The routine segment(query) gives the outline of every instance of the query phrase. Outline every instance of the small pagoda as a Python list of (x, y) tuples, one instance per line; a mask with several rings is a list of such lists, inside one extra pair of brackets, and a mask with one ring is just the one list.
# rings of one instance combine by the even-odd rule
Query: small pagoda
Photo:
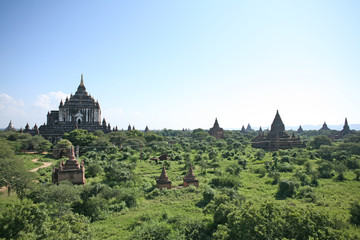
[(163, 166), (162, 169), (161, 175), (156, 179), (157, 187), (157, 188), (161, 189), (164, 188), (171, 189), (172, 187), (171, 185), (172, 183), (169, 179), (166, 172), (165, 166)]
[(75, 148), (71, 147), (71, 153), (68, 160), (65, 163), (61, 162), (59, 168), (53, 168), (52, 177), (52, 182), (57, 184), (62, 181), (70, 181), (74, 184), (84, 185), (85, 183), (85, 169), (83, 160), (80, 166), (74, 154), (74, 149)]
[(246, 129), (246, 131), (250, 132), (253, 131), (254, 131), (251, 126), (249, 122)]
[(242, 127), (240, 131), (241, 133), (246, 134), (247, 132), (243, 124)]
[(211, 129), (210, 127), (209, 133), (212, 137), (213, 136), (218, 139), (222, 139), (224, 135), (224, 131), (223, 128), (220, 128), (217, 118), (216, 117), (214, 125)]
[(6, 127), (4, 131), (16, 131), (16, 130), (13, 125), (11, 119), (10, 122), (7, 128)]
[(331, 129), (329, 128), (328, 127), (325, 121), (324, 122), (324, 123), (321, 129), (318, 130), (321, 131), (328, 131)]
[(300, 125), (297, 131), (297, 133), (302, 133), (304, 131), (301, 125)]
[(199, 187), (199, 182), (195, 176), (193, 170), (192, 166), (190, 163), (190, 167), (188, 172), (184, 178), (183, 179), (183, 185), (184, 187), (188, 187), (188, 186), (192, 185), (196, 187)]
[(259, 135), (254, 138), (252, 142), (252, 147), (256, 148), (260, 148), (271, 151), (282, 149), (289, 149), (295, 147), (304, 147), (305, 145), (300, 139), (300, 137), (295, 137), (295, 134), (289, 135), (285, 130), (285, 126), (280, 116), (278, 110), (272, 124), (270, 132), (266, 135), (259, 131)]

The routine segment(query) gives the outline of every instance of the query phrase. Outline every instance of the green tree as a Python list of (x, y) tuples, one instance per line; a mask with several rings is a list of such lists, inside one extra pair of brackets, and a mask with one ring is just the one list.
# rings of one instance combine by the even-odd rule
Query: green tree
[(360, 202), (353, 202), (351, 205), (350, 209), (350, 213), (351, 217), (350, 218), (350, 222), (355, 225), (360, 226)]
[(318, 136), (316, 136), (309, 142), (309, 146), (313, 149), (318, 149), (321, 147), (319, 146), (325, 145), (329, 145), (330, 147), (331, 143), (331, 139), (329, 137), (322, 135)]
[(77, 129), (67, 133), (65, 133), (63, 137), (68, 140), (75, 146), (88, 146), (91, 142), (97, 138), (96, 136), (84, 129)]
[(110, 142), (114, 144), (119, 147), (120, 146), (128, 139), (128, 136), (123, 132), (118, 131), (116, 132), (112, 132), (108, 134), (108, 136), (110, 140)]
[(157, 133), (152, 132), (148, 132), (146, 133), (145, 134), (145, 139), (147, 143), (149, 143), (153, 141), (163, 141), (163, 137), (156, 134)]
[(0, 158), (0, 187), (5, 185), (8, 189), (8, 196), (12, 192), (10, 191), (15, 190), (19, 198), (22, 199), (25, 195), (26, 190), (29, 189), (32, 183), (33, 175), (32, 173), (28, 172), (22, 159), (18, 159), (14, 156), (14, 152), (8, 144), (6, 140), (2, 142), (0, 150), (1, 153)]
[(205, 130), (198, 128), (200, 129), (197, 129), (193, 130), (191, 137), (194, 139), (200, 140), (204, 140), (209, 136), (208, 132), (205, 131)]
[(29, 200), (25, 200), (21, 202), (17, 202), (7, 205), (0, 215), (0, 238), (3, 239), (92, 239), (92, 233), (91, 235), (89, 220), (85, 217), (77, 214), (69, 213), (60, 218), (58, 217), (53, 218), (49, 216), (45, 204), (35, 204)]
[(294, 196), (296, 192), (296, 188), (297, 188), (299, 184), (298, 183), (291, 180), (282, 180), (279, 182), (278, 189), (277, 195), (276, 193), (278, 199), (284, 199), (288, 197), (292, 197)]
[(246, 239), (250, 240), (265, 239), (297, 239), (301, 240), (312, 239), (350, 239), (344, 233), (337, 229), (335, 221), (329, 217), (329, 215), (324, 212), (313, 209), (303, 209), (299, 207), (289, 206), (283, 206), (276, 203), (265, 202), (259, 206), (253, 205), (251, 203), (245, 204), (240, 208), (230, 214), (227, 222), (229, 231), (229, 237), (225, 239)]

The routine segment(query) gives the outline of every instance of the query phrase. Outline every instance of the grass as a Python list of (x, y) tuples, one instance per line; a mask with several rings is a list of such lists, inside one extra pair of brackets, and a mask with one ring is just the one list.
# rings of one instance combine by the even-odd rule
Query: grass
[[(194, 163), (194, 172), (201, 186), (195, 191), (184, 188), (161, 191), (162, 194), (151, 199), (142, 198), (137, 207), (124, 210), (118, 213), (109, 213), (106, 219), (92, 223), (93, 230), (95, 239), (129, 239), (135, 226), (139, 225), (146, 219), (160, 219), (165, 215), (171, 218), (196, 219), (200, 221), (213, 217), (203, 213), (203, 209), (196, 205), (202, 198), (202, 194), (213, 178), (217, 177), (221, 174), (227, 176), (226, 169), (229, 165), (237, 163), (237, 160), (223, 159), (219, 153), (219, 161), (220, 167), (215, 170), (209, 167), (204, 174), (198, 164)], [(355, 175), (351, 170), (345, 173), (345, 181), (337, 181), (335, 177), (328, 179), (319, 179), (319, 186), (313, 189), (315, 197), (314, 202), (307, 199), (289, 198), (282, 200), (276, 200), (276, 195), (278, 188), (277, 184), (272, 185), (272, 180), (267, 173), (263, 177), (255, 171), (265, 167), (266, 163), (273, 161), (272, 153), (266, 153), (264, 159), (257, 159), (253, 157), (257, 149), (246, 148), (246, 158), (248, 165), (246, 170), (242, 170), (238, 177), (242, 186), (236, 191), (254, 204), (259, 204), (267, 201), (276, 202), (277, 204), (298, 207), (313, 208), (327, 212), (332, 217), (347, 223), (350, 217), (349, 209), (351, 202), (360, 201), (360, 181), (354, 181)], [(146, 160), (139, 160), (134, 171), (140, 178), (155, 185), (155, 180), (161, 174), (162, 162), (157, 165), (154, 161)], [(168, 161), (171, 167), (166, 171), (171, 182), (173, 187), (181, 186), (185, 175), (188, 169), (185, 169), (185, 160), (180, 161)], [(23, 154), (19, 155), (25, 162), (28, 169), (38, 167), (42, 163), (32, 163), (32, 159), (39, 158), (43, 161), (56, 163), (60, 162), (48, 155), (28, 154)], [(280, 172), (280, 179), (292, 179), (297, 171), (305, 172), (305, 165), (294, 165), (293, 172)], [(14, 192), (9, 198), (6, 192), (0, 194), (0, 212), (4, 205), (17, 199)], [(51, 168), (41, 169), (41, 179), (51, 179)], [(87, 184), (103, 182), (104, 174), (93, 178), (86, 179)], [(342, 230), (352, 233), (359, 233), (360, 229), (349, 224)], [(319, 159), (306, 159), (312, 163), (314, 168), (317, 167)], [(190, 156), (192, 160), (197, 155), (197, 151), (192, 151)]]
[(144, 219), (160, 219), (163, 215), (167, 215), (170, 218), (184, 218), (186, 219), (193, 218), (198, 220), (208, 218), (196, 204), (201, 200), (201, 190), (194, 192), (187, 192), (186, 189), (176, 189), (169, 191), (163, 191), (167, 193), (149, 201), (148, 199), (143, 199), (138, 207), (137, 207), (111, 215), (107, 219), (93, 223), (93, 228), (96, 239), (119, 239), (119, 235), (123, 239), (129, 239), (132, 233), (133, 227), (141, 224)]
[[(316, 198), (313, 202), (306, 199), (289, 198), (282, 200), (276, 200), (276, 193), (278, 189), (278, 185), (271, 184), (272, 178), (255, 173), (255, 169), (260, 168), (264, 168), (266, 163), (273, 160), (270, 152), (266, 154), (263, 160), (257, 160), (252, 158), (248, 159), (248, 169), (240, 172), (239, 177), (241, 182), (241, 186), (238, 190), (239, 193), (246, 197), (246, 200), (258, 204), (267, 201), (274, 201), (279, 204), (309, 208), (316, 208), (326, 212), (332, 217), (347, 223), (350, 217), (349, 210), (350, 204), (354, 201), (360, 201), (360, 182), (353, 180), (355, 176), (352, 172), (348, 172), (344, 175), (347, 180), (341, 182), (335, 180), (335, 177), (328, 179), (319, 179), (319, 186), (314, 188)], [(202, 199), (202, 191), (215, 176), (214, 171), (208, 169), (206, 174), (201, 173), (200, 167), (195, 165), (194, 172), (198, 179), (201, 187), (195, 192), (191, 193), (185, 193), (180, 190), (170, 190), (171, 194), (160, 196), (151, 200), (143, 199), (138, 207), (119, 213), (110, 216), (105, 220), (97, 222), (93, 224), (97, 239), (107, 238), (108, 239), (118, 239), (120, 235), (122, 239), (127, 239), (131, 236), (132, 226), (137, 224), (141, 224), (141, 219), (145, 216), (155, 219), (159, 218), (164, 212), (170, 215), (182, 217), (186, 218), (191, 217), (202, 219), (209, 217), (204, 214), (201, 208), (196, 207), (196, 203)], [(160, 175), (162, 164), (156, 164), (150, 161), (140, 161), (137, 165), (135, 172), (150, 181), (154, 181)], [(173, 186), (178, 186), (182, 184), (182, 179), (187, 170), (184, 170), (184, 163), (171, 161), (171, 167), (167, 171), (168, 176), (171, 181)], [(304, 166), (300, 165), (295, 165), (294, 172), (280, 173), (280, 179), (289, 179), (294, 178), (296, 170), (304, 171)], [(238, 161), (235, 160), (228, 160), (220, 158), (220, 171), (224, 173), (227, 166)], [(353, 226), (349, 225), (343, 230), (352, 233), (359, 233), (359, 229)], [(318, 159), (310, 160), (315, 167)]]

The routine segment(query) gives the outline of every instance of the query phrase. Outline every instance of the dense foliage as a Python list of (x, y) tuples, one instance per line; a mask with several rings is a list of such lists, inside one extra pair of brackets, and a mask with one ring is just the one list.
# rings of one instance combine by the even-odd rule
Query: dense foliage
[[(216, 139), (202, 129), (191, 131), (164, 130), (157, 132), (121, 131), (105, 134), (100, 131), (93, 133), (78, 129), (64, 135), (64, 139), (53, 146), (41, 137), (13, 132), (0, 132), (0, 186), (9, 187), (9, 195), (0, 192), (0, 233), (0, 238), (11, 239), (199, 239), (359, 239), (360, 212), (358, 191), (360, 187), (360, 135), (355, 134), (336, 141), (316, 131), (305, 131), (301, 137), (308, 140), (307, 148), (283, 150), (272, 152), (251, 148), (250, 143), (256, 132), (244, 134), (238, 131), (226, 131), (223, 139)], [(65, 160), (66, 156), (58, 160), (46, 155), (23, 154), (25, 150), (39, 152), (67, 148), (72, 145), (80, 147), (80, 159), (85, 161), (87, 184), (83, 186), (75, 186), (67, 182), (56, 185), (51, 184), (51, 168), (43, 168), (31, 174), (28, 170), (36, 167), (31, 159), (38, 158), (42, 161), (49, 161), (56, 165)], [(160, 174), (164, 164), (174, 189), (157, 189), (155, 180)], [(183, 179), (191, 164), (200, 183), (200, 187), (182, 187)]]

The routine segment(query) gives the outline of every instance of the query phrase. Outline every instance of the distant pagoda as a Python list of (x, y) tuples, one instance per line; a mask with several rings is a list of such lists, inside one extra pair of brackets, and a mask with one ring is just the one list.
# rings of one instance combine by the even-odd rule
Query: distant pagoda
[(246, 131), (253, 131), (253, 128), (252, 130), (251, 126), (249, 122), (246, 129)]
[(245, 134), (246, 132), (246, 130), (243, 124), (242, 127), (240, 131), (241, 133)]
[(185, 177), (183, 179), (183, 185), (184, 187), (188, 187), (188, 186), (192, 185), (196, 187), (199, 187), (199, 182), (195, 176), (193, 170), (191, 163), (189, 169), (189, 170)]
[(214, 125), (211, 129), (210, 127), (209, 133), (212, 137), (213, 136), (218, 139), (222, 139), (224, 135), (224, 131), (223, 128), (220, 128), (217, 118), (216, 117)]
[(303, 131), (302, 126), (300, 125), (297, 131), (297, 133), (302, 133)]
[(278, 110), (272, 124), (270, 132), (265, 136), (262, 131), (259, 131), (259, 135), (254, 138), (252, 142), (252, 147), (256, 148), (260, 148), (271, 151), (282, 149), (289, 149), (295, 147), (305, 147), (304, 143), (302, 143), (299, 137), (295, 137), (295, 135), (290, 136), (285, 130), (285, 126), (280, 116)]
[(349, 129), (351, 128), (349, 127), (347, 118), (345, 118), (345, 122), (343, 128), (339, 133), (335, 135), (335, 138), (338, 139), (342, 138), (346, 135), (355, 133)]
[(4, 131), (16, 131), (16, 130), (13, 125), (11, 119), (7, 128), (6, 127)]
[(162, 169), (161, 175), (157, 178), (156, 182), (157, 184), (157, 188), (161, 189), (164, 188), (171, 189), (172, 187), (171, 185), (172, 183), (169, 179), (166, 172), (165, 166), (163, 166)]
[(331, 129), (329, 128), (328, 127), (325, 121), (324, 120), (324, 124), (321, 126), (323, 127), (318, 130), (321, 131), (328, 131)]

